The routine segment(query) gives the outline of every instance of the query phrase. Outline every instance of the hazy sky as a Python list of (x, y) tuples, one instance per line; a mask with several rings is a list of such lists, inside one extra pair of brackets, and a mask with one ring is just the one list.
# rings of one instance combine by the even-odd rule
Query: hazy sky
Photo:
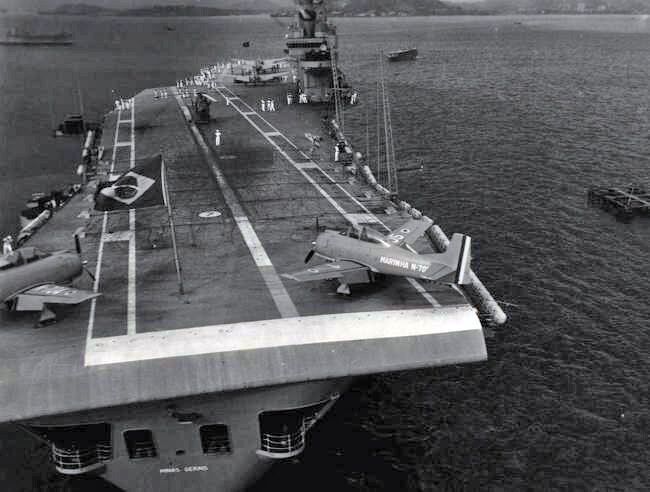
[[(35, 11), (38, 10), (48, 10), (63, 4), (70, 3), (83, 3), (108, 7), (121, 8), (147, 6), (155, 4), (161, 5), (166, 4), (175, 4), (198, 5), (214, 7), (225, 6), (229, 7), (239, 2), (236, 0), (0, 0), (0, 8), (6, 8)], [(294, 5), (294, 0), (271, 0), (272, 2), (281, 6)], [(471, 0), (443, 0), (450, 2), (456, 2), (469, 1)], [(246, 3), (252, 3), (250, 0)]]
[[(47, 10), (64, 4), (81, 3), (118, 8), (147, 6), (155, 4), (159, 5), (168, 4), (200, 5), (213, 7), (228, 6), (238, 3), (237, 0), (0, 0), (0, 7), (4, 7), (17, 8), (27, 10)], [(271, 0), (278, 5), (293, 5), (293, 0)]]

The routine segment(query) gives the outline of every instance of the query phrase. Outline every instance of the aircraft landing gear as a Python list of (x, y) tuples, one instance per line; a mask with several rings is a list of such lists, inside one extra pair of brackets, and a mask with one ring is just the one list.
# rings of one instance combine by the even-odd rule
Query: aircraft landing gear
[(39, 328), (55, 322), (56, 322), (56, 314), (52, 310), (47, 307), (43, 306), (40, 316), (35, 328)]
[(346, 295), (350, 295), (351, 293), (349, 286), (347, 283), (340, 283), (339, 287), (337, 289), (337, 293), (340, 294)]

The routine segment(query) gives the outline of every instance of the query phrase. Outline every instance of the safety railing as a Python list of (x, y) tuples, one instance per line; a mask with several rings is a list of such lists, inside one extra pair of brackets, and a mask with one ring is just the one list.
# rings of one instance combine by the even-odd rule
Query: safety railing
[(92, 445), (80, 448), (73, 447), (65, 448), (52, 444), (52, 456), (56, 469), (61, 473), (69, 475), (75, 475), (82, 474), (100, 467), (105, 463), (112, 459), (112, 447), (110, 442), (99, 442)]
[(280, 434), (268, 433), (263, 433), (261, 437), (262, 442), (261, 449), (257, 451), (259, 455), (277, 459), (289, 458), (299, 454), (304, 450), (305, 444), (306, 426), (303, 424), (299, 429), (291, 433)]

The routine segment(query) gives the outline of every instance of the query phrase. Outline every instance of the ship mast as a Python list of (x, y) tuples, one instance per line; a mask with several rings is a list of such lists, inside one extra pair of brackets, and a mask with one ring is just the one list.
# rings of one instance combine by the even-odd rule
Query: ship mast
[[(386, 90), (383, 63), (383, 54), (380, 50), (379, 57), (379, 72), (377, 94), (377, 106), (379, 109), (379, 99), (381, 98), (385, 154), (386, 168), (386, 188), (395, 194), (398, 194), (398, 187), (397, 172), (395, 164), (395, 154), (390, 107), (389, 96)], [(377, 138), (378, 154), (377, 158), (379, 171), (381, 162), (380, 151), (380, 116), (378, 110), (377, 117)]]

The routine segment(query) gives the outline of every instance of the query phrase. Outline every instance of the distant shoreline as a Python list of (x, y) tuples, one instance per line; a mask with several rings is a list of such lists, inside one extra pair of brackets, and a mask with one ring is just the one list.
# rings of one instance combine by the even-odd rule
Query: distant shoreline
[(248, 9), (230, 9), (196, 6), (177, 5), (163, 6), (156, 6), (128, 9), (115, 9), (89, 5), (85, 4), (67, 4), (59, 7), (53, 10), (44, 10), (38, 11), (38, 15), (63, 15), (96, 16), (149, 17), (185, 17), (251, 15), (264, 14), (268, 12)]
[[(284, 8), (271, 11), (267, 8), (263, 9), (241, 9), (210, 7), (193, 5), (155, 5), (147, 7), (122, 9), (114, 8), (108, 8), (80, 3), (61, 5), (53, 10), (43, 10), (36, 12), (40, 15), (112, 16), (131, 17), (200, 17), (250, 15), (269, 15), (273, 17), (294, 17), (296, 11), (292, 8)], [(617, 9), (613, 7), (605, 10), (588, 9), (583, 11), (554, 9), (541, 10), (533, 9), (527, 11), (495, 10), (449, 5), (439, 2), (438, 6), (432, 6), (429, 12), (415, 12), (411, 10), (387, 10), (379, 9), (363, 11), (352, 8), (345, 10), (333, 10), (328, 13), (329, 17), (352, 17), (356, 18), (391, 17), (452, 16), (488, 16), (511, 15), (639, 15), (650, 13), (650, 9), (646, 12), (642, 12), (635, 9)]]

